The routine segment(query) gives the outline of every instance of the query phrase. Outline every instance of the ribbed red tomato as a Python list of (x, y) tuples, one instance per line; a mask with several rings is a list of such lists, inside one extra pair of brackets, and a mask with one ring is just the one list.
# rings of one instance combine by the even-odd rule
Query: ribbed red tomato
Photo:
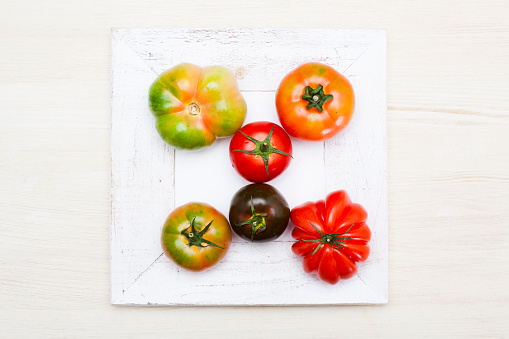
[(325, 201), (308, 202), (291, 210), (291, 221), (296, 225), (291, 236), (298, 241), (292, 245), (292, 250), (296, 255), (304, 257), (303, 262), (304, 271), (311, 274), (316, 274), (321, 280), (334, 285), (340, 280), (352, 277), (357, 271), (356, 262), (365, 261), (370, 253), (368, 243), (371, 237), (371, 231), (365, 222), (367, 218), (367, 213), (361, 205), (352, 203), (346, 191), (337, 191), (328, 195)]

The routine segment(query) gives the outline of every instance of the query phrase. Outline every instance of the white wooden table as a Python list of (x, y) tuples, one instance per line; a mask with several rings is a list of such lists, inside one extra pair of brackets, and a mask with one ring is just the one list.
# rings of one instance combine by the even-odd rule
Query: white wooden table
[[(0, 7), (0, 331), (2, 337), (195, 337), (206, 332), (212, 337), (265, 337), (290, 338), (355, 336), (360, 337), (509, 337), (509, 210), (509, 95), (509, 47), (508, 4), (504, 1), (446, 1), (322, 2), (318, 19), (309, 1), (271, 1), (261, 5), (248, 1), (201, 1), (180, 3), (44, 1), (3, 2)], [(389, 215), (389, 305), (380, 306), (286, 307), (124, 308), (110, 306), (109, 231), (110, 91), (110, 27), (170, 27), (306, 27), (387, 29), (388, 49)]]

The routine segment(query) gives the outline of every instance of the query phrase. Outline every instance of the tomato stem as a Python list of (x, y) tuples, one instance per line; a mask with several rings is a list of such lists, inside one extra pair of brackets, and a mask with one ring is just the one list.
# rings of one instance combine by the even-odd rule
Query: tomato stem
[[(191, 224), (189, 227), (181, 231), (181, 234), (187, 238), (189, 247), (194, 246), (202, 248), (207, 247), (217, 247), (223, 249), (224, 248), (214, 243), (203, 238), (203, 236), (209, 229), (213, 222), (213, 220), (208, 223), (202, 230), (198, 232), (195, 227), (195, 221), (196, 217), (193, 217)], [(189, 233), (189, 228), (191, 230)]]
[(311, 86), (306, 86), (304, 91), (305, 91), (301, 98), (304, 100), (309, 102), (305, 109), (311, 110), (314, 106), (319, 112), (323, 112), (323, 105), (329, 100), (333, 99), (333, 95), (325, 94), (322, 85), (318, 85), (314, 90)]
[(194, 102), (188, 105), (188, 113), (191, 115), (196, 115), (200, 114), (200, 109), (199, 105)]
[(329, 244), (332, 248), (337, 249), (342, 249), (344, 246), (344, 244), (347, 240), (353, 238), (348, 236), (342, 237), (339, 236), (349, 232), (354, 225), (354, 222), (345, 232), (332, 234), (328, 233), (323, 235), (318, 228), (310, 222), (308, 223), (319, 233), (320, 237), (319, 239), (315, 239), (311, 240), (301, 239), (301, 241), (308, 242), (312, 242), (319, 243), (318, 245), (310, 255), (314, 255), (324, 244)]
[(293, 157), (293, 156), (272, 146), (271, 141), (272, 136), (273, 132), (275, 126), (272, 127), (266, 138), (263, 140), (258, 140), (248, 135), (241, 130), (240, 131), (247, 139), (251, 141), (255, 144), (255, 148), (251, 151), (241, 150), (232, 150), (235, 152), (242, 152), (247, 154), (256, 155), (260, 156), (263, 159), (267, 175), (270, 180), (269, 169), (269, 158), (272, 153), (275, 153), (287, 156)]
[(251, 196), (251, 217), (245, 221), (235, 226), (251, 225), (251, 240), (254, 240), (254, 236), (259, 232), (265, 231), (266, 227), (266, 222), (265, 218), (269, 215), (266, 213), (257, 213), (254, 207), (253, 200)]
[(269, 149), (269, 147), (267, 143), (265, 142), (261, 144), (260, 147), (260, 151), (263, 152), (267, 152)]

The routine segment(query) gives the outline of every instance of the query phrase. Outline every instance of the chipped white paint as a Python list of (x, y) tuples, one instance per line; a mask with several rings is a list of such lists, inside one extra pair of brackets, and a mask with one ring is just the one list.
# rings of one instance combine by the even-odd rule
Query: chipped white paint
[[(179, 29), (121, 29), (112, 31), (112, 160), (111, 293), (112, 303), (118, 305), (294, 305), (317, 304), (371, 304), (386, 303), (388, 299), (387, 210), (386, 61), (386, 39), (384, 31), (366, 30), (307, 30), (237, 29), (209, 30)], [(300, 259), (291, 254), (289, 230), (277, 241), (266, 244), (251, 244), (236, 237), (226, 258), (211, 270), (198, 274), (183, 271), (163, 256), (159, 241), (162, 223), (174, 207), (191, 200), (206, 201), (227, 214), (232, 193), (247, 183), (230, 167), (227, 153), (228, 139), (220, 140), (207, 150), (196, 152), (179, 152), (166, 145), (158, 136), (147, 103), (148, 87), (158, 74), (169, 67), (185, 61), (204, 66), (216, 64), (226, 66), (234, 72), (248, 104), (247, 122), (261, 120), (278, 122), (274, 102), (275, 91), (283, 76), (298, 65), (310, 61), (318, 61), (331, 65), (349, 78), (355, 90), (357, 103), (354, 119), (346, 130), (325, 143), (307, 143), (294, 140), (295, 159), (285, 173), (271, 183), (285, 195), (291, 207), (306, 201), (323, 198), (326, 193), (339, 189), (347, 189), (353, 201), (363, 204), (369, 213), (368, 224), (373, 232), (370, 258), (359, 266), (359, 274), (353, 278), (330, 286), (303, 272)]]

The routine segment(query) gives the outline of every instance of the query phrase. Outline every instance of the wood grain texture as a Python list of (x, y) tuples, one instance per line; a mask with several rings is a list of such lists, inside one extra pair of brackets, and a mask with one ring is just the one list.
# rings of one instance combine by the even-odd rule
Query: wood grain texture
[[(111, 172), (111, 217), (112, 223), (111, 232), (111, 261), (116, 264), (111, 266), (112, 284), (112, 300), (120, 300), (132, 287), (157, 258), (161, 257), (160, 230), (169, 210), (173, 210), (175, 193), (174, 187), (175, 177), (174, 149), (164, 143), (154, 130), (154, 123), (139, 112), (147, 113), (148, 89), (157, 75), (145, 64), (133, 50), (120, 39), (113, 35), (112, 58), (112, 82), (116, 85), (112, 95)], [(133, 98), (143, 98), (138, 101)]]
[[(509, 82), (509, 4), (505, 1), (399, 1), (321, 1), (320, 20), (309, 19), (309, 1), (193, 1), (183, 2), (43, 1), (25, 0), (0, 4), (0, 221), (0, 336), (11, 338), (42, 337), (196, 337), (207, 331), (211, 337), (329, 338), (353, 335), (366, 338), (451, 337), (485, 337), (506, 338), (509, 334), (509, 246), (509, 174)], [(389, 304), (384, 306), (306, 307), (115, 308), (109, 305), (109, 257), (110, 69), (110, 27), (150, 27), (288, 27), (379, 28), (387, 30), (388, 49), (389, 243)], [(192, 327), (189, 319), (201, 319)]]
[[(388, 303), (388, 236), (386, 96), (386, 31), (369, 30), (301, 29), (231, 29), (115, 29), (112, 33), (112, 150), (111, 283), (112, 303), (116, 305), (292, 305), (373, 304)], [(326, 142), (310, 143), (293, 140), (295, 150), (291, 169), (270, 183), (286, 197), (291, 208), (308, 201), (324, 199), (327, 193), (341, 189), (348, 191), (352, 200), (363, 205), (368, 212), (367, 222), (372, 232), (371, 253), (366, 262), (358, 264), (359, 272), (351, 279), (331, 286), (302, 271), (302, 260), (291, 252), (291, 224), (285, 234), (269, 245), (249, 244), (235, 235), (229, 254), (212, 270), (198, 275), (184, 271), (163, 255), (159, 239), (164, 221), (173, 208), (192, 201), (203, 201), (219, 209), (224, 215), (228, 215), (230, 201), (235, 192), (248, 183), (235, 172), (228, 159), (228, 140), (220, 140), (201, 152), (178, 151), (163, 144), (154, 128), (154, 119), (148, 108), (148, 88), (156, 76), (177, 63), (192, 62), (201, 66), (218, 64), (235, 71), (248, 107), (246, 122), (259, 121), (279, 122), (275, 106), (275, 92), (282, 78), (295, 67), (314, 59), (326, 63), (349, 78), (355, 91), (357, 104), (352, 122), (342, 134)], [(329, 42), (324, 47), (314, 40), (317, 35)]]

